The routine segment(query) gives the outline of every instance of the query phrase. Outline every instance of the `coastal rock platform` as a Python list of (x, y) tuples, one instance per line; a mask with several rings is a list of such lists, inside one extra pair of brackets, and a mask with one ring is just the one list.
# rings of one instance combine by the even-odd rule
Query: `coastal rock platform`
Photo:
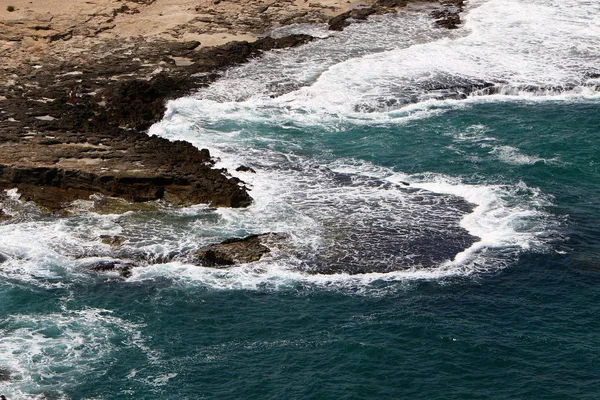
[[(303, 45), (314, 38), (306, 35), (295, 35), (278, 38), (258, 37), (270, 28), (295, 23), (325, 23), (337, 17), (345, 27), (349, 20), (364, 19), (369, 14), (391, 12), (407, 5), (407, 1), (367, 1), (342, 3), (325, 0), (315, 2), (213, 1), (198, 2), (174, 0), (164, 4), (155, 0), (126, 2), (106, 0), (76, 6), (51, 0), (47, 2), (31, 2), (22, 7), (2, 6), (0, 11), (0, 190), (17, 188), (22, 200), (30, 200), (52, 212), (57, 211), (73, 200), (86, 199), (93, 194), (117, 197), (136, 202), (161, 199), (176, 205), (206, 203), (213, 206), (246, 207), (253, 201), (242, 181), (215, 167), (207, 149), (198, 149), (186, 142), (174, 142), (146, 135), (148, 128), (163, 117), (167, 100), (183, 96), (214, 81), (225, 68), (243, 63), (265, 51)], [(461, 10), (463, 1), (427, 1), (444, 9)], [(437, 12), (434, 19), (446, 14)]]
[[(182, 95), (214, 79), (216, 70), (240, 63), (265, 50), (302, 44), (310, 40), (310, 36), (299, 35), (278, 39), (265, 38), (252, 43), (238, 42), (194, 52), (197, 43), (163, 43), (159, 46), (139, 46), (138, 55), (147, 55), (149, 62), (144, 66), (141, 61), (118, 55), (108, 56), (102, 62), (86, 64), (74, 63), (67, 67), (50, 63), (43, 68), (27, 67), (29, 74), (17, 78), (14, 84), (2, 87), (1, 115), (5, 118), (0, 125), (0, 189), (18, 188), (24, 200), (31, 200), (51, 210), (56, 210), (69, 201), (86, 198), (95, 193), (124, 198), (131, 201), (166, 200), (176, 205), (206, 203), (216, 206), (241, 207), (251, 204), (251, 198), (239, 180), (230, 176), (223, 170), (214, 169), (208, 149), (198, 149), (186, 142), (173, 142), (145, 134), (149, 126), (163, 117), (165, 100)], [(174, 71), (153, 75), (150, 66), (164, 57), (163, 53), (187, 55), (195, 62), (183, 67), (172, 66)]]

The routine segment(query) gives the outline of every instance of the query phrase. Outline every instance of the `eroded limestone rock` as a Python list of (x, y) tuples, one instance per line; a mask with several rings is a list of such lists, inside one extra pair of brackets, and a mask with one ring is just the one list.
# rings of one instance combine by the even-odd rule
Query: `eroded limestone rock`
[(231, 266), (237, 264), (254, 262), (259, 260), (265, 255), (271, 252), (271, 248), (281, 245), (285, 241), (289, 239), (288, 235), (280, 233), (265, 233), (252, 235), (242, 238), (234, 238), (225, 240), (218, 244), (209, 245), (201, 248), (193, 254), (194, 260), (200, 264), (206, 266), (214, 267)]

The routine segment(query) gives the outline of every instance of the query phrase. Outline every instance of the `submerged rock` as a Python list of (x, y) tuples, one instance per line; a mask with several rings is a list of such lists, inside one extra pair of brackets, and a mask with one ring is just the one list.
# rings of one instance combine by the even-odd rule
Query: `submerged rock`
[(86, 265), (85, 266), (88, 270), (96, 272), (117, 272), (121, 276), (126, 278), (131, 276), (131, 269), (137, 265), (131, 262), (118, 261), (106, 260), (101, 261), (97, 261)]
[(0, 368), (0, 382), (6, 381), (10, 381), (11, 379), (11, 371), (5, 368)]
[(165, 253), (154, 253), (145, 250), (121, 246), (127, 239), (121, 236), (114, 236), (104, 235), (100, 237), (102, 242), (109, 245), (114, 248), (107, 252), (88, 253), (81, 257), (81, 268), (89, 272), (98, 273), (117, 273), (121, 276), (126, 278), (130, 276), (132, 268), (142, 268), (150, 265), (168, 263), (178, 258), (185, 259), (178, 251), (172, 251)]
[(118, 198), (93, 195), (90, 200), (93, 200), (93, 205), (90, 210), (99, 214), (122, 214), (128, 212), (155, 212), (159, 210), (159, 205), (156, 201), (148, 202), (142, 202), (134, 203)]
[(256, 171), (252, 168), (244, 165), (240, 165), (240, 166), (236, 168), (236, 171), (241, 172), (245, 172), (256, 173)]
[(126, 239), (124, 237), (116, 235), (115, 236), (109, 235), (101, 235), (100, 238), (101, 242), (108, 245), (115, 247), (119, 247), (120, 246), (124, 243)]
[(284, 241), (288, 239), (288, 235), (280, 233), (265, 233), (252, 235), (242, 238), (234, 238), (225, 240), (218, 244), (209, 245), (201, 248), (192, 255), (193, 259), (200, 264), (206, 266), (229, 266), (237, 264), (254, 262), (259, 260), (271, 251), (270, 247), (276, 247)]

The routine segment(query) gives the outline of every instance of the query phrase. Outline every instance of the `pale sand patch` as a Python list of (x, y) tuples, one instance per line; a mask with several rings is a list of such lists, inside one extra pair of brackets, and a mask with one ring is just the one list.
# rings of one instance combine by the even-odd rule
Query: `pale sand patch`
[[(118, 47), (127, 52), (142, 40), (147, 43), (163, 40), (170, 41), (199, 41), (199, 48), (222, 45), (234, 41), (254, 41), (262, 34), (272, 28), (293, 23), (319, 23), (350, 9), (374, 4), (378, 0), (156, 0), (150, 4), (120, 0), (0, 0), (0, 86), (10, 86), (15, 78), (14, 73), (24, 65), (42, 69), (45, 63), (54, 63), (58, 60), (69, 62), (78, 58), (100, 60)], [(16, 11), (10, 12), (6, 9), (12, 5)], [(184, 64), (185, 59), (176, 62)]]
[[(85, 48), (88, 43), (83, 38), (101, 37), (106, 39), (140, 37), (149, 38), (153, 37), (172, 40), (200, 40), (205, 47), (220, 44), (233, 40), (254, 40), (266, 23), (276, 26), (288, 17), (304, 12), (310, 12), (313, 19), (319, 14), (325, 18), (362, 5), (371, 5), (375, 0), (293, 0), (287, 1), (257, 0), (157, 0), (148, 5), (118, 0), (67, 1), (63, 0), (0, 0), (0, 53), (12, 50), (43, 51), (47, 45), (60, 47), (62, 39), (50, 41), (48, 37), (72, 32), (73, 38), (82, 37), (80, 41), (70, 40), (71, 46)], [(8, 12), (8, 6), (13, 6), (16, 11)], [(27, 42), (22, 39), (29, 38)]]

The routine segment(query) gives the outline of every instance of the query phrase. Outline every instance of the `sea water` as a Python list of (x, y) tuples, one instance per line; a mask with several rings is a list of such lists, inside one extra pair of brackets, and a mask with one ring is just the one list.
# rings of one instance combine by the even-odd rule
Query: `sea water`
[[(395, 15), (379, 16), (333, 33), (318, 25), (288, 27), (270, 32), (274, 36), (303, 31), (320, 38), (300, 48), (274, 51), (223, 73), (218, 81), (190, 97), (169, 102), (164, 120), (152, 127), (149, 133), (211, 149), (218, 165), (244, 181), (255, 201), (248, 209), (215, 209), (202, 205), (179, 209), (158, 203), (154, 209), (107, 215), (86, 211), (84, 201), (70, 217), (43, 216), (11, 190), (1, 207), (14, 218), (0, 225), (0, 251), (7, 260), (0, 264), (0, 369), (12, 379), (0, 382), (0, 393), (11, 399), (289, 399), (421, 398), (426, 399), (597, 399), (600, 395), (600, 107), (600, 3), (582, 0), (478, 0), (469, 2), (459, 30), (437, 29), (424, 6), (412, 6)], [(227, 269), (202, 268), (165, 255), (182, 254), (223, 239), (265, 232), (286, 232), (290, 241), (260, 261)], [(131, 254), (145, 254), (147, 262), (126, 279), (110, 273), (91, 273), (86, 266), (95, 261), (126, 261)], [(126, 239), (119, 250), (102, 243), (100, 235), (119, 235)], [(234, 171), (240, 164), (252, 167), (256, 173)]]

